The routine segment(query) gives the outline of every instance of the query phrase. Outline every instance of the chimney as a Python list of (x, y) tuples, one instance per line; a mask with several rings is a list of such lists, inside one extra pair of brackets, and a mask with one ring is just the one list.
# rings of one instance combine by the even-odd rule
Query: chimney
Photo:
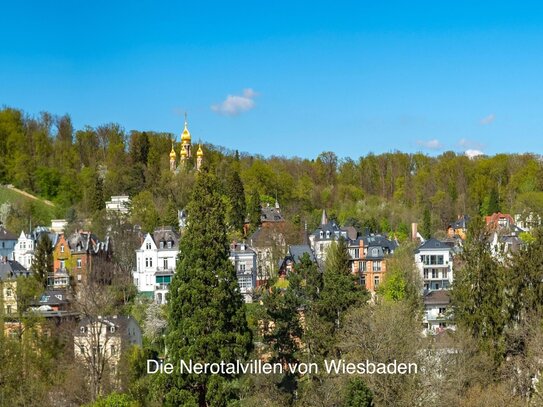
[(412, 241), (416, 241), (417, 240), (418, 228), (418, 224), (413, 222), (411, 225), (411, 233)]

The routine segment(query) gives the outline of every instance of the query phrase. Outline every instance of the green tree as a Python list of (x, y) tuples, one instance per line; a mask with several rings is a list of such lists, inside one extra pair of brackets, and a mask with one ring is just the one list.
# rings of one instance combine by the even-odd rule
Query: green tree
[(345, 403), (345, 407), (374, 407), (373, 399), (373, 395), (370, 389), (369, 389), (361, 378), (355, 378), (348, 381), (347, 392)]
[(456, 323), (469, 332), (478, 340), (480, 349), (492, 356), (498, 364), (504, 355), (505, 339), (504, 333), (508, 319), (508, 315), (505, 295), (506, 289), (506, 277), (504, 267), (491, 255), (488, 231), (480, 218), (475, 218), (470, 221), (467, 238), (460, 257), (461, 265), (456, 270), (455, 282), (452, 291), (452, 301)]
[(154, 202), (153, 196), (151, 192), (146, 189), (138, 194), (132, 199), (131, 206), (131, 213), (132, 223), (141, 225), (143, 230), (149, 233), (153, 232), (159, 224), (160, 218)]
[(249, 215), (249, 219), (251, 230), (256, 230), (260, 226), (261, 222), (261, 208), (260, 195), (257, 189), (254, 189), (251, 194), (249, 201), (249, 209), (248, 207)]
[(228, 175), (226, 182), (226, 191), (228, 199), (228, 225), (237, 231), (243, 231), (243, 227), (247, 211), (244, 188), (242, 181), (237, 170), (233, 169)]
[(317, 307), (320, 314), (326, 322), (334, 324), (333, 332), (335, 333), (342, 325), (344, 314), (347, 310), (353, 306), (362, 304), (368, 298), (366, 288), (356, 284), (356, 277), (351, 273), (350, 260), (350, 256), (348, 252), (347, 243), (344, 238), (340, 238), (337, 242), (333, 242), (328, 250), (325, 265), (323, 277), (323, 288), (320, 294)]
[(47, 233), (42, 233), (37, 243), (32, 264), (32, 270), (35, 276), (44, 288), (46, 287), (47, 283), (47, 277), (48, 273), (52, 273), (54, 264), (53, 257), (53, 250), (52, 243)]
[(423, 215), (423, 219), (421, 227), (421, 233), (424, 238), (427, 239), (431, 238), (432, 234), (432, 219), (430, 210), (427, 206), (424, 210)]
[[(225, 222), (225, 209), (219, 194), (220, 185), (215, 177), (207, 173), (200, 173), (193, 188), (192, 198), (187, 208), (188, 218), (186, 231), (181, 240), (177, 270), (172, 281), (168, 302), (168, 333), (166, 339), (169, 360), (178, 365), (179, 360), (210, 363), (223, 361), (228, 362), (245, 359), (252, 347), (252, 336), (247, 324), (244, 306), (238, 285), (235, 270), (230, 261)], [(179, 405), (222, 406), (235, 397), (230, 382), (234, 377), (230, 375), (219, 375), (178, 373), (169, 377), (166, 383), (166, 394), (165, 401), (167, 405)]]

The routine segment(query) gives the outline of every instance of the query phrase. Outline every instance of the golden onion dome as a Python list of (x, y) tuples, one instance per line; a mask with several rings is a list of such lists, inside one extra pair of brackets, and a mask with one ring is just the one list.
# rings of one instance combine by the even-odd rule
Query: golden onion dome
[(187, 152), (183, 147), (181, 150), (180, 156), (181, 154), (181, 157), (187, 157)]
[(188, 124), (186, 120), (185, 121), (185, 126), (181, 136), (181, 139), (182, 143), (186, 144), (191, 142), (191, 135), (188, 129)]
[(174, 149), (173, 142), (172, 143), (172, 147), (171, 151), (169, 155), (170, 157), (170, 159), (175, 159), (176, 157), (176, 153)]
[(197, 157), (203, 157), (204, 154), (202, 148), (200, 144), (197, 152)]

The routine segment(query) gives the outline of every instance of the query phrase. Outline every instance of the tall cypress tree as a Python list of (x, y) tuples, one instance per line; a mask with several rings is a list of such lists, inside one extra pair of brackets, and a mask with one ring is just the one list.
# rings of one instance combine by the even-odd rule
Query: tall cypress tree
[[(199, 174), (193, 189), (192, 198), (187, 208), (188, 215), (186, 231), (181, 240), (177, 271), (171, 283), (168, 306), (168, 333), (166, 339), (168, 357), (174, 364), (178, 364), (180, 360), (207, 363), (233, 362), (238, 359), (245, 360), (252, 346), (252, 337), (246, 321), (245, 309), (239, 289), (235, 270), (229, 259), (229, 246), (227, 240), (225, 220), (225, 208), (220, 195), (220, 184), (214, 176), (204, 172)], [(235, 395), (229, 385), (232, 375), (191, 374), (178, 372), (167, 379), (165, 401), (167, 405), (178, 406), (182, 405), (217, 406), (225, 406)]]
[(259, 191), (255, 189), (252, 193), (249, 200), (249, 209), (248, 207), (249, 215), (249, 219), (251, 230), (256, 230), (260, 226), (261, 222), (261, 209), (260, 196)]
[(228, 175), (226, 187), (226, 190), (229, 201), (228, 216), (229, 225), (236, 231), (242, 231), (245, 220), (247, 207), (246, 207), (244, 187), (238, 172), (234, 168)]
[(47, 233), (43, 233), (40, 237), (37, 243), (35, 251), (35, 255), (32, 264), (32, 270), (35, 276), (40, 282), (45, 288), (47, 284), (47, 273), (53, 272), (54, 263), (53, 260), (53, 250), (52, 243)]

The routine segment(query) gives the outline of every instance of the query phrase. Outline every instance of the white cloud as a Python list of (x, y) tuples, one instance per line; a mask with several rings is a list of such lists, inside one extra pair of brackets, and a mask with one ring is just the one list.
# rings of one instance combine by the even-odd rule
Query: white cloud
[(492, 113), (485, 117), (480, 120), (480, 124), (483, 125), (488, 125), (495, 121), (495, 114)]
[(432, 139), (430, 140), (418, 140), (417, 143), (418, 145), (427, 149), (433, 150), (437, 150), (442, 148), (442, 145), (440, 141), (436, 139)]
[(223, 115), (234, 116), (252, 109), (255, 107), (255, 103), (254, 98), (258, 95), (252, 88), (247, 88), (243, 90), (242, 95), (228, 95), (225, 100), (221, 103), (212, 105), (211, 108), (213, 111)]
[(481, 150), (473, 149), (469, 149), (465, 151), (465, 154), (468, 158), (472, 159), (476, 157), (484, 154)]

